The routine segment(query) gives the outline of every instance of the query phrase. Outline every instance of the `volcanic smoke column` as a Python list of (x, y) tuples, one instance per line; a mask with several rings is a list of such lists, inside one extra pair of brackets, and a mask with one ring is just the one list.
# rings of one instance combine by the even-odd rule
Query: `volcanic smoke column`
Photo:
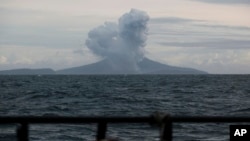
[(110, 63), (109, 67), (112, 67), (112, 69), (117, 71), (132, 72), (140, 72), (139, 68), (137, 67), (137, 63), (143, 59), (144, 55), (144, 47), (146, 44), (148, 30), (147, 23), (149, 21), (149, 17), (146, 12), (134, 9), (131, 9), (130, 13), (126, 13), (119, 18), (118, 24), (111, 22), (106, 22), (102, 25), (98, 27), (91, 30), (88, 34), (88, 38), (86, 42), (87, 47), (95, 54), (104, 58)]

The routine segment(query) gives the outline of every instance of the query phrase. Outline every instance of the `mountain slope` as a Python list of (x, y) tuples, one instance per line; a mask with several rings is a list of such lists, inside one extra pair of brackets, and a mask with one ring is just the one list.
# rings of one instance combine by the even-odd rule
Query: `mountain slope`
[(51, 69), (47, 68), (43, 69), (18, 69), (8, 70), (0, 71), (0, 75), (50, 75), (55, 74), (55, 71)]
[(86, 65), (77, 67), (69, 68), (57, 71), (57, 74), (102, 74), (113, 73), (110, 71), (112, 70), (107, 67), (110, 66), (107, 60), (102, 60), (102, 61), (91, 64)]
[(178, 67), (174, 66), (167, 65), (156, 62), (147, 58), (144, 59), (144, 60), (138, 63), (138, 65), (141, 69), (142, 73), (149, 74), (207, 74), (207, 72), (202, 71), (191, 68)]
[(133, 70), (126, 69), (126, 67), (124, 67), (121, 69), (116, 69), (118, 68), (113, 66), (115, 65), (111, 63), (109, 60), (105, 59), (99, 62), (83, 66), (70, 68), (57, 71), (57, 74), (207, 74), (206, 72), (190, 68), (188, 68), (176, 67), (163, 64), (153, 61), (147, 58), (144, 58), (142, 61), (137, 64), (137, 68), (136, 68)]
[(131, 64), (126, 64), (126, 61), (122, 63), (118, 63), (112, 60), (105, 59), (101, 61), (91, 64), (77, 67), (69, 68), (57, 71), (55, 71), (51, 69), (20, 69), (8, 70), (0, 71), (0, 75), (43, 75), (64, 74), (70, 75), (89, 74), (207, 74), (206, 72), (190, 68), (186, 68), (171, 66), (159, 63), (154, 61), (147, 58), (144, 58), (143, 60), (138, 63), (131, 66)]

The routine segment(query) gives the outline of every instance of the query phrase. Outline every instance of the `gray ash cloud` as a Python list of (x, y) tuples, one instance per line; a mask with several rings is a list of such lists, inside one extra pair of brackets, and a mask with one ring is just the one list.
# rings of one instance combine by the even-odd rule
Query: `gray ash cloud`
[(86, 46), (95, 54), (109, 60), (112, 66), (122, 69), (137, 70), (137, 63), (144, 58), (144, 48), (146, 44), (147, 36), (148, 32), (148, 28), (147, 24), (149, 20), (149, 17), (146, 12), (134, 9), (131, 9), (129, 13), (126, 13), (119, 18), (118, 23), (110, 22), (106, 22), (102, 25), (95, 28), (89, 31), (88, 35), (88, 39), (86, 41)]

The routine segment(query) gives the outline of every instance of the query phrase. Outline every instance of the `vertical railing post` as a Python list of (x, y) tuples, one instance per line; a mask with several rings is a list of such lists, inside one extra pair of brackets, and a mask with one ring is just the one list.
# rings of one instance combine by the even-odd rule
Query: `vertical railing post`
[(29, 141), (29, 137), (28, 130), (29, 126), (28, 128), (28, 123), (20, 123), (22, 124), (18, 125), (17, 130), (17, 135), (18, 141)]
[(164, 125), (162, 130), (161, 141), (172, 141), (172, 122), (171, 121), (167, 121)]
[(101, 141), (99, 140), (105, 139), (106, 136), (107, 124), (106, 122), (99, 122), (98, 125), (97, 133), (96, 138), (97, 141)]
[(163, 141), (172, 141), (172, 122), (173, 122), (171, 118), (170, 114), (160, 112), (156, 112), (151, 116), (153, 119), (154, 123), (156, 123), (160, 128), (160, 140)]

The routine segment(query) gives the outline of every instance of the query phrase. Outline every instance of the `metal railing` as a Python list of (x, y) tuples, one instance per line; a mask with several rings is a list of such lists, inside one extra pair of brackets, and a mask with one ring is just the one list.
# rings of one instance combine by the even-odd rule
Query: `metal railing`
[(99, 141), (106, 138), (107, 124), (110, 123), (143, 123), (156, 124), (160, 125), (161, 134), (160, 137), (161, 141), (172, 141), (172, 124), (175, 123), (181, 123), (179, 122), (186, 123), (225, 123), (246, 122), (250, 122), (250, 117), (230, 117), (218, 116), (202, 117), (196, 116), (188, 117), (174, 116), (172, 117), (168, 115), (161, 115), (158, 114), (146, 117), (67, 117), (55, 116), (51, 117), (29, 116), (18, 116), (4, 117), (0, 117), (0, 124), (11, 124), (15, 123), (18, 124), (17, 131), (17, 135), (18, 141), (29, 141), (29, 125), (32, 124), (85, 124), (96, 123), (98, 124), (97, 129), (96, 140)]

